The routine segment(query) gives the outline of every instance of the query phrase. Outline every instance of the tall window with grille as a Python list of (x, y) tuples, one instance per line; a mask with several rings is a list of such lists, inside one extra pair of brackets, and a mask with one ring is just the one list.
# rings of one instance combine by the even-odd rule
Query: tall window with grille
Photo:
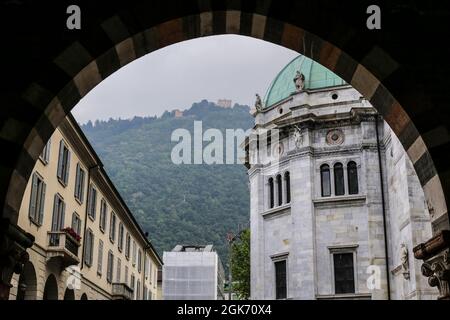
[(347, 165), (348, 185), (349, 194), (357, 194), (359, 193), (358, 180), (358, 175), (357, 166), (356, 162), (352, 161), (350, 161)]
[(283, 201), (282, 182), (282, 178), (280, 174), (279, 173), (276, 177), (277, 187), (278, 198), (277, 205), (280, 206), (282, 205)]
[(291, 201), (291, 194), (290, 177), (290, 172), (285, 172), (284, 177), (286, 189), (286, 203), (290, 203)]
[(331, 196), (331, 186), (330, 171), (330, 167), (326, 164), (325, 164), (320, 167), (321, 185), (321, 193), (322, 197), (326, 197)]
[(269, 208), (273, 208), (275, 203), (274, 192), (274, 180), (273, 178), (269, 178), (268, 182), (269, 194)]
[(343, 253), (333, 253), (334, 277), (335, 294), (355, 293), (355, 284), (354, 261), (354, 252), (345, 252)]
[(278, 261), (274, 262), (275, 268), (275, 286), (276, 284), (275, 291), (276, 299), (286, 299), (287, 295), (287, 269), (286, 260), (280, 260), (282, 261)]
[(334, 166), (334, 177), (335, 195), (338, 196), (343, 195), (345, 194), (344, 179), (344, 172), (342, 163), (336, 163)]

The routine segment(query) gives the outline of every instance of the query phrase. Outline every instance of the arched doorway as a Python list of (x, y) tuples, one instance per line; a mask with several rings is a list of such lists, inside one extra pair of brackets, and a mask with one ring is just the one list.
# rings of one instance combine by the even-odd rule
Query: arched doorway
[(57, 282), (55, 276), (51, 274), (48, 277), (45, 284), (44, 291), (43, 300), (58, 300), (58, 291)]
[(84, 292), (81, 296), (80, 300), (88, 300), (87, 294), (85, 293)]
[(64, 300), (75, 300), (75, 294), (73, 289), (66, 288), (64, 295)]
[[(5, 42), (14, 44), (15, 50), (7, 57), (8, 65), (3, 74), (10, 80), (4, 89), (4, 100), (9, 105), (2, 114), (2, 134), (0, 141), (8, 151), (8, 156), (1, 159), (0, 202), (2, 215), (15, 224), (25, 188), (35, 162), (51, 134), (80, 99), (99, 83), (115, 71), (141, 56), (168, 45), (198, 37), (230, 33), (254, 37), (284, 46), (312, 58), (338, 75), (358, 90), (383, 116), (400, 140), (412, 161), (423, 188), (432, 217), (435, 231), (448, 228), (447, 202), (450, 191), (450, 116), (446, 97), (449, 84), (447, 64), (438, 63), (449, 59), (439, 45), (417, 47), (415, 40), (433, 34), (436, 39), (447, 39), (450, 35), (449, 28), (435, 28), (433, 22), (447, 15), (419, 14), (430, 11), (425, 4), (419, 3), (402, 7), (383, 1), (383, 8), (392, 14), (383, 16), (384, 22), (409, 25), (408, 37), (401, 29), (384, 28), (376, 31), (366, 29), (362, 17), (371, 1), (362, 1), (355, 5), (344, 6), (325, 0), (314, 6), (308, 1), (281, 2), (252, 0), (246, 1), (195, 1), (154, 1), (146, 3), (130, 0), (118, 5), (97, 7), (93, 4), (84, 4), (83, 32), (61, 31), (60, 19), (52, 19), (23, 21), (20, 17), (25, 11), (36, 17), (41, 17), (50, 12), (66, 12), (66, 4), (51, 5), (28, 3), (6, 15), (4, 20), (11, 30), (30, 30), (18, 35), (13, 32), (5, 37)], [(29, 39), (34, 39), (33, 52), (43, 53), (38, 55), (29, 55)], [(431, 62), (419, 64), (417, 60), (425, 60)]]
[(24, 266), (24, 268), (20, 276), (18, 284), (16, 300), (36, 300), (36, 274), (34, 266), (31, 262), (27, 262)]

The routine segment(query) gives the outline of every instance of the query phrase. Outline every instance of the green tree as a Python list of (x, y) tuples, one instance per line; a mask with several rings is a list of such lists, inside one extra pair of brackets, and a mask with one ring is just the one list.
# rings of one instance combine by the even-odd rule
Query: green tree
[(247, 300), (250, 295), (250, 230), (246, 229), (241, 232), (239, 238), (232, 244), (231, 253), (231, 257), (233, 285), (233, 289), (237, 294), (239, 299)]

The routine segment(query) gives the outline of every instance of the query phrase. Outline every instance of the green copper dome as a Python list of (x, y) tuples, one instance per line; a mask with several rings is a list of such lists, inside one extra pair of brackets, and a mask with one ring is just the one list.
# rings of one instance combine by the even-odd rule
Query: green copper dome
[(288, 97), (296, 91), (294, 80), (293, 80), (298, 70), (305, 76), (304, 89), (315, 89), (336, 86), (346, 84), (345, 81), (323, 66), (316, 62), (302, 55), (299, 55), (285, 66), (275, 78), (269, 88), (264, 99), (264, 106), (268, 107)]

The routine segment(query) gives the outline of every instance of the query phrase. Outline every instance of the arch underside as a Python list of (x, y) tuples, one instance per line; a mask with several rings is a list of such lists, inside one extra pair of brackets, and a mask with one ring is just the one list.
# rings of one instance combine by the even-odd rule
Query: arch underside
[[(441, 47), (438, 42), (423, 47), (423, 39), (449, 39), (450, 31), (434, 27), (439, 19), (423, 4), (401, 7), (382, 1), (383, 23), (381, 30), (368, 30), (365, 26), (367, 0), (345, 6), (331, 0), (309, 1), (174, 1), (122, 1), (96, 6), (91, 2), (81, 1), (82, 28), (79, 32), (65, 29), (65, 10), (70, 3), (63, 2), (43, 4), (28, 3), (20, 5), (9, 4), (8, 16), (2, 13), (2, 23), (7, 23), (10, 33), (4, 36), (4, 47), (10, 48), (6, 55), (4, 77), (9, 80), (2, 94), (3, 104), (0, 142), (7, 155), (0, 158), (0, 199), (4, 208), (3, 215), (15, 223), (27, 181), (40, 152), (55, 129), (81, 98), (116, 70), (148, 53), (171, 44), (199, 37), (224, 34), (237, 34), (265, 40), (296, 51), (313, 59), (328, 68), (354, 87), (379, 111), (399, 138), (413, 163), (424, 191), (436, 230), (448, 227), (446, 195), (450, 194), (450, 134), (450, 115), (447, 109), (445, 95), (449, 87), (448, 62), (449, 49)], [(449, 8), (442, 8), (440, 17), (450, 16)], [(408, 22), (408, 33), (398, 26)], [(38, 19), (55, 15), (58, 19)]]

